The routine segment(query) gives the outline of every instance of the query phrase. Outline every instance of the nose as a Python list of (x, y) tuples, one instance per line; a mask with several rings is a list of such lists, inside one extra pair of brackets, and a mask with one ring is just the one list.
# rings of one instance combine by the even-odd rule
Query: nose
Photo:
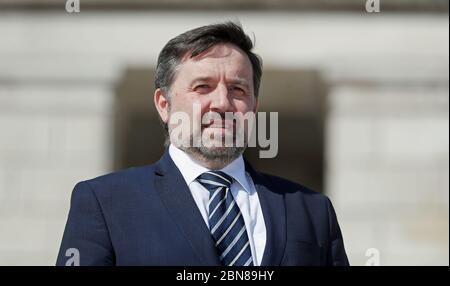
[(212, 93), (211, 96), (210, 110), (213, 111), (220, 113), (233, 111), (233, 104), (231, 98), (230, 99), (231, 94), (228, 89), (227, 86), (223, 85), (218, 85), (215, 92)]

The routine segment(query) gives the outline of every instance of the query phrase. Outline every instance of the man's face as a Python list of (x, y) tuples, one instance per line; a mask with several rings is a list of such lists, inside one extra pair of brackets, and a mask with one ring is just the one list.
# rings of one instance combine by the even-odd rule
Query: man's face
[[(221, 115), (222, 120), (212, 120), (208, 122), (203, 121), (200, 132), (203, 138), (219, 138), (216, 147), (200, 147), (201, 150), (196, 149), (207, 157), (211, 156), (230, 155), (244, 150), (222, 146), (223, 138), (227, 136), (233, 136), (233, 129), (237, 129), (232, 122), (225, 120), (225, 112), (239, 112), (244, 114), (248, 112), (257, 112), (258, 103), (254, 93), (252, 65), (246, 54), (234, 45), (228, 44), (219, 44), (212, 47), (205, 52), (193, 58), (186, 57), (179, 66), (170, 89), (167, 115), (161, 117), (168, 124), (172, 115), (177, 112), (185, 112), (193, 121), (193, 107), (196, 103), (200, 108), (201, 117), (208, 116), (212, 111)], [(169, 123), (169, 133), (175, 126)], [(196, 133), (191, 129), (191, 137)]]

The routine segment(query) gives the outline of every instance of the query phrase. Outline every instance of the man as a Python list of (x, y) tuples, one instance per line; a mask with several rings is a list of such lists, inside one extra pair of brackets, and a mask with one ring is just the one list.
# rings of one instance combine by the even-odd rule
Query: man
[[(348, 265), (341, 234), (332, 204), (326, 197), (287, 180), (255, 171), (242, 157), (245, 146), (226, 146), (223, 140), (230, 137), (235, 144), (237, 135), (234, 128), (244, 122), (227, 120), (225, 115), (230, 112), (244, 114), (258, 111), (258, 92), (262, 70), (261, 60), (252, 51), (253, 43), (239, 25), (228, 22), (198, 28), (180, 35), (169, 41), (160, 53), (156, 72), (154, 102), (163, 123), (170, 137), (170, 145), (157, 163), (148, 166), (132, 168), (78, 183), (73, 191), (69, 216), (56, 265), (67, 265), (75, 249), (80, 265), (217, 265), (255, 266), (264, 265)], [(202, 120), (199, 128), (190, 130), (195, 114), (195, 105), (202, 116), (215, 113), (220, 118)], [(181, 114), (192, 120), (182, 126), (185, 132), (179, 136), (172, 136), (180, 125), (173, 118)], [(245, 136), (250, 128), (244, 128)]]

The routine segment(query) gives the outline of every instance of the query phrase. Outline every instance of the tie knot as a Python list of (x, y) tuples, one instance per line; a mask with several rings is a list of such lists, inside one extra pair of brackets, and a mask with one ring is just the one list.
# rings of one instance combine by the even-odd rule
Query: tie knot
[(215, 190), (219, 187), (223, 187), (230, 188), (231, 185), (233, 180), (232, 177), (231, 177), (223, 172), (219, 171), (207, 171), (209, 172), (202, 173), (197, 179), (197, 181), (201, 184), (207, 189), (211, 191), (211, 190)]

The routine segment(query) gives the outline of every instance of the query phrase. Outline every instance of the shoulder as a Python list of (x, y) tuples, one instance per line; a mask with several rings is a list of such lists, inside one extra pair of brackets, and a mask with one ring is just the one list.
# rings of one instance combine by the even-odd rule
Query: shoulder
[[(142, 189), (145, 186), (151, 181), (151, 177), (154, 173), (154, 165), (146, 165), (144, 166), (132, 167), (105, 174), (91, 179), (81, 181), (77, 183), (74, 189), (74, 195), (83, 195), (83, 193), (85, 197), (87, 192), (93, 192), (97, 197), (101, 197), (113, 195), (119, 195), (123, 193), (128, 193)], [(76, 194), (81, 192), (82, 194)]]

